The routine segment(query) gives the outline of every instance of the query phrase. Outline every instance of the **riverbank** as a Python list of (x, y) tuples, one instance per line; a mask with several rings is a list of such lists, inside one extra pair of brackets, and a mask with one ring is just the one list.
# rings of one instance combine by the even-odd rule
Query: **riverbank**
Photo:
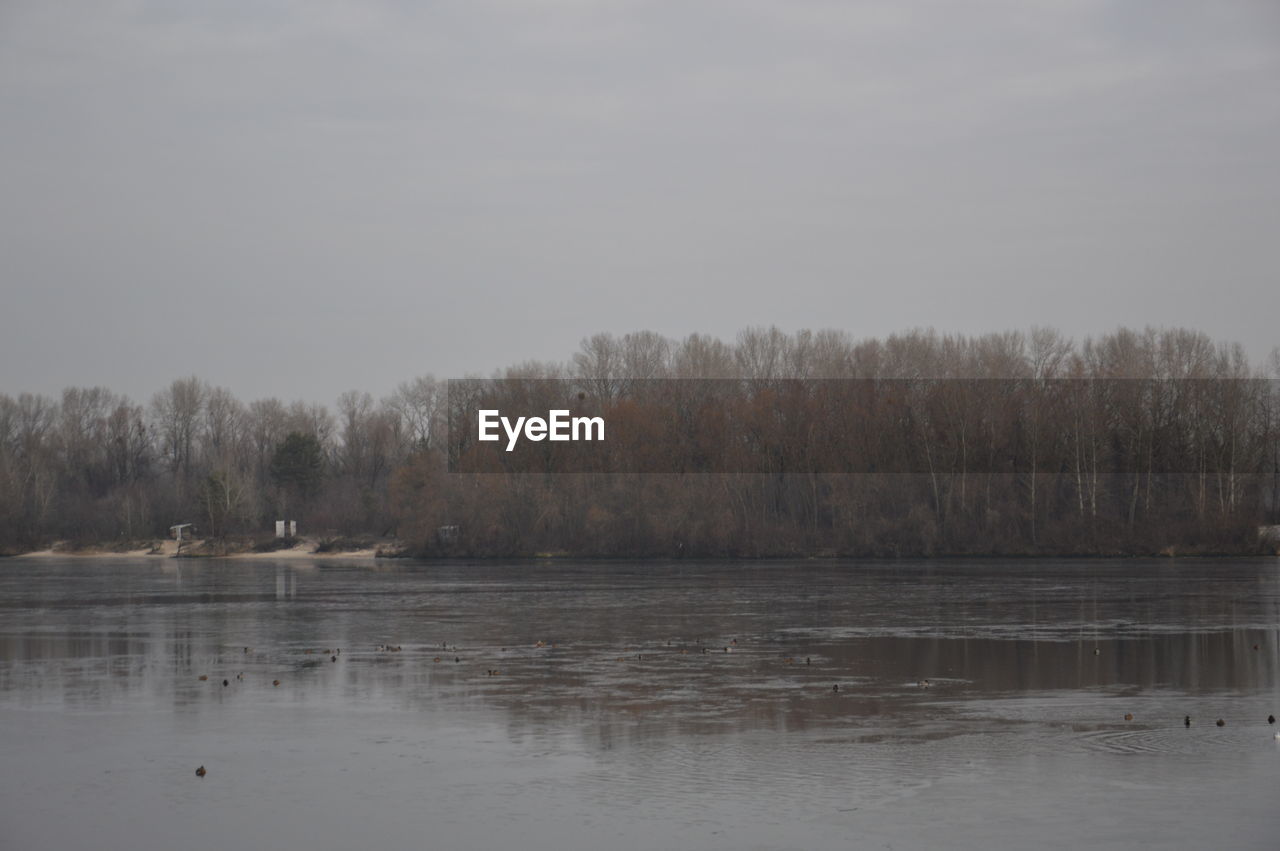
[(172, 540), (149, 542), (121, 547), (88, 546), (76, 547), (56, 543), (52, 548), (11, 555), (10, 558), (30, 560), (78, 558), (110, 559), (163, 558), (225, 558), (255, 560), (371, 559), (399, 555), (398, 546), (393, 543), (365, 546), (343, 546), (313, 538), (298, 538), (279, 548), (250, 541), (203, 539), (183, 542), (180, 550), (177, 542)]
[(811, 550), (784, 548), (763, 551), (632, 553), (619, 555), (594, 552), (552, 551), (474, 552), (458, 548), (414, 547), (396, 539), (348, 538), (305, 538), (288, 540), (237, 538), (184, 541), (180, 550), (174, 540), (76, 546), (64, 542), (45, 549), (20, 553), (0, 553), (6, 559), (218, 558), (255, 560), (392, 559), (495, 561), (639, 561), (643, 562), (696, 561), (764, 561), (787, 560), (822, 561), (859, 560), (988, 560), (999, 561), (1067, 559), (1229, 559), (1280, 556), (1280, 545), (1273, 540), (1259, 540), (1254, 546), (1230, 548), (1224, 546), (1133, 548), (992, 550), (986, 551), (936, 549), (927, 552), (894, 550), (848, 552), (829, 549)]

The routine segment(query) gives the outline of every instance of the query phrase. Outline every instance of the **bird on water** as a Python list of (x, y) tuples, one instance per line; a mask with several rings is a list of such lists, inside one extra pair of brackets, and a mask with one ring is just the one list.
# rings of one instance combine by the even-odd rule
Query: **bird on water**
[(203, 778), (207, 774), (205, 767), (202, 765), (197, 768), (195, 772), (196, 776)]
[(1189, 716), (1184, 717), (1184, 726), (1188, 728), (1191, 726), (1191, 720)]
[(1225, 721), (1221, 718), (1216, 721), (1216, 726), (1220, 727), (1224, 727), (1225, 725)]

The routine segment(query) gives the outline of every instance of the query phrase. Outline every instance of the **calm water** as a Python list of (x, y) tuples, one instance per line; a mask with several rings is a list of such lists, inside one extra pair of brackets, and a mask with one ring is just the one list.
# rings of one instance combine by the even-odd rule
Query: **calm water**
[(1280, 834), (1280, 746), (1266, 717), (1280, 711), (1280, 561), (669, 564), (387, 564), (82, 560), (0, 561), (0, 849), (601, 849), (1169, 847), (1276, 848)]

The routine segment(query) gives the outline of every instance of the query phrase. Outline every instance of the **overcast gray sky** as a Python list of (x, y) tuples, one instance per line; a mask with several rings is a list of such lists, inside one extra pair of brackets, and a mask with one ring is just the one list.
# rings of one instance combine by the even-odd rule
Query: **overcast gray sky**
[(269, 394), (329, 402), (345, 388), (382, 393), (418, 373), (457, 377), (529, 358), (563, 359), (591, 332), (648, 329), (678, 337), (697, 330), (730, 338), (743, 326), (838, 327), (868, 337), (919, 326), (970, 333), (1050, 324), (1077, 338), (1125, 325), (1187, 325), (1244, 345), (1259, 360), (1280, 340), (1280, 7), (1276, 0), (970, 0), (963, 2), (460, 0), (453, 2), (0, 0), (0, 392), (55, 392), (67, 385), (105, 385), (143, 401), (174, 377), (195, 373), (247, 400)]

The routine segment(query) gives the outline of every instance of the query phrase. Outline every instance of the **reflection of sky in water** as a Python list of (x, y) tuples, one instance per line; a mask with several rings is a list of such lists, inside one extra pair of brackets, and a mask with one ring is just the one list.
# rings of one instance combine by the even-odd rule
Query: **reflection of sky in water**
[[(303, 793), (323, 830), (289, 819), (272, 827), (282, 847), (342, 847), (336, 812), (350, 812), (386, 846), (420, 847), (419, 820), (446, 825), (444, 847), (552, 847), (649, 846), (627, 826), (657, 818), (674, 846), (835, 845), (854, 814), (908, 806), (923, 796), (938, 813), (901, 835), (882, 819), (862, 826), (871, 835), (949, 838), (941, 819), (953, 802), (969, 801), (988, 822), (1018, 824), (1041, 805), (1023, 786), (1049, 783), (1081, 814), (1101, 787), (1159, 799), (1171, 820), (1218, 774), (1270, 785), (1280, 778), (1280, 757), (1264, 718), (1276, 709), (1280, 590), (1274, 561), (814, 564), (378, 565), (69, 560), (9, 562), (0, 574), (0, 735), (33, 786), (8, 772), (0, 812), (31, 838), (75, 848), (92, 835), (136, 840), (135, 828), (107, 807), (140, 807), (149, 792), (199, 824), (186, 775), (203, 762), (226, 807), (280, 805)], [(45, 805), (82, 807), (86, 829), (34, 819), (31, 798), (39, 788)], [(1244, 793), (1221, 813), (1245, 824), (1279, 826)], [(972, 786), (986, 786), (1023, 815), (999, 811), (967, 799)], [(158, 816), (162, 835), (189, 843), (181, 825)], [(1185, 848), (1197, 834), (1154, 828)], [(241, 815), (245, 829), (268, 830), (267, 822)], [(1142, 780), (1130, 761), (1151, 760)], [(1081, 772), (1097, 773), (1096, 784), (1076, 783)]]

